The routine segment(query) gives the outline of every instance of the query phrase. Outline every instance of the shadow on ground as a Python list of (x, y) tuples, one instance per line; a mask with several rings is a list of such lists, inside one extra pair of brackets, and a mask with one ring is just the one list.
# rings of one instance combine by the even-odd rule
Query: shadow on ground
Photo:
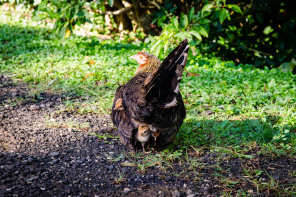
[[(278, 195), (281, 188), (291, 188), (291, 183), (286, 180), (294, 180), (293, 173), (296, 169), (296, 161), (288, 158), (269, 158), (257, 155), (250, 159), (235, 157), (229, 157), (229, 153), (216, 153), (209, 150), (204, 150), (198, 155), (193, 151), (188, 152), (187, 159), (182, 156), (173, 160), (168, 166), (164, 163), (155, 160), (157, 154), (153, 157), (154, 161), (144, 163), (145, 156), (139, 156), (133, 157), (124, 151), (115, 135), (109, 116), (88, 113), (80, 114), (75, 111), (67, 110), (63, 103), (67, 100), (81, 99), (75, 96), (43, 93), (36, 97), (31, 97), (27, 95), (28, 90), (26, 86), (6, 80), (0, 84), (0, 97), (5, 104), (0, 106), (0, 130), (1, 134), (0, 145), (0, 196), (29, 196), (60, 195), (93, 196), (97, 195), (104, 196), (190, 196), (214, 196), (221, 195), (226, 192), (233, 195), (247, 191), (250, 195)], [(257, 179), (266, 184), (260, 184), (259, 191), (254, 183)], [(186, 122), (184, 127), (192, 127), (193, 122)], [(270, 188), (271, 181), (280, 184)], [(140, 165), (147, 165), (143, 170)], [(88, 133), (96, 133), (97, 137)]]

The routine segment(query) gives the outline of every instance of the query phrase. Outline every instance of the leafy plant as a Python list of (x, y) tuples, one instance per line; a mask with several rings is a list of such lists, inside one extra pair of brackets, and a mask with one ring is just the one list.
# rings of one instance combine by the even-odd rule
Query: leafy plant
[(230, 11), (234, 11), (242, 14), (240, 7), (236, 5), (232, 4), (226, 4), (226, 0), (222, 1), (221, 0), (217, 0), (209, 4), (205, 4), (200, 11), (196, 12), (194, 6), (189, 10), (188, 14), (181, 13), (180, 17), (172, 16), (170, 20), (170, 24), (164, 25), (162, 35), (158, 37), (154, 37), (152, 42), (152, 46), (150, 52), (154, 53), (157, 56), (161, 55), (163, 57), (165, 56), (172, 47), (172, 46), (187, 37), (191, 46), (196, 46), (200, 44), (203, 38), (203, 37), (208, 38), (210, 29), (210, 25), (214, 26), (221, 29), (221, 26), (226, 19), (231, 20)]
[(66, 0), (62, 1), (56, 0), (46, 0), (42, 2), (38, 5), (38, 9), (37, 13), (38, 13), (34, 18), (35, 20), (39, 20), (47, 18), (49, 18), (55, 21), (53, 28), (54, 32), (58, 34), (61, 39), (68, 38), (73, 31), (75, 27), (75, 25), (79, 25), (83, 24), (86, 22), (92, 23), (89, 19), (89, 14), (84, 7), (85, 1), (77, 1), (79, 0), (74, 1)]
[(160, 9), (156, 12), (152, 14), (152, 16), (154, 19), (152, 21), (153, 25), (155, 22), (160, 27), (164, 27), (170, 20), (170, 19), (176, 11), (178, 7), (179, 6), (174, 6), (174, 3), (172, 1), (166, 0), (165, 0), (163, 6), (158, 8)]

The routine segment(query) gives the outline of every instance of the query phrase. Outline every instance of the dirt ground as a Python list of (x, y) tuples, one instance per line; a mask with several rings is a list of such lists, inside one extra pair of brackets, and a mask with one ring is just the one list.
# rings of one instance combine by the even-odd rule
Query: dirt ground
[[(227, 194), (241, 196), (280, 196), (276, 191), (285, 185), (291, 186), (296, 184), (295, 172), (296, 168), (296, 161), (290, 158), (269, 158), (265, 156), (260, 156), (250, 159), (234, 158), (230, 160), (218, 160), (219, 155), (208, 151), (197, 157), (199, 165), (194, 171), (196, 176), (193, 180), (193, 171), (177, 159), (171, 168), (162, 170), (156, 166), (147, 168), (144, 172), (136, 166), (128, 166), (122, 165), (123, 161), (137, 163), (136, 158), (128, 157), (117, 138), (100, 139), (88, 133), (107, 134), (116, 137), (116, 131), (111, 122), (109, 115), (90, 114), (82, 114), (65, 110), (65, 101), (78, 101), (82, 99), (73, 94), (66, 94), (62, 95), (45, 93), (36, 96), (29, 96), (27, 87), (23, 84), (15, 82), (0, 73), (0, 196), (171, 196), (175, 197), (182, 196), (192, 197), (197, 196), (222, 196)], [(262, 175), (255, 173), (253, 179), (246, 175), (243, 169), (259, 169), (268, 171), (270, 176)], [(254, 180), (276, 185), (258, 188)], [(220, 176), (214, 174), (219, 171)]]

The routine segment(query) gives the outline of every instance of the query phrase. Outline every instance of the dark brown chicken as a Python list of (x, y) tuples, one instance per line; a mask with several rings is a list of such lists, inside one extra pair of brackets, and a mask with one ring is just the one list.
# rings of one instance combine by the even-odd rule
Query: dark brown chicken
[(158, 58), (145, 52), (140, 52), (136, 55), (132, 56), (140, 65), (136, 72), (135, 76), (126, 84), (119, 87), (116, 92), (111, 115), (114, 125), (117, 127), (120, 140), (127, 148), (133, 151), (137, 151), (141, 145), (144, 152), (145, 152), (144, 146), (152, 143), (155, 150), (162, 150), (168, 146), (174, 139), (185, 117), (186, 113), (182, 97), (179, 91), (179, 83), (182, 77), (182, 72), (186, 64), (189, 47), (187, 39), (185, 39), (169, 54), (162, 63)]

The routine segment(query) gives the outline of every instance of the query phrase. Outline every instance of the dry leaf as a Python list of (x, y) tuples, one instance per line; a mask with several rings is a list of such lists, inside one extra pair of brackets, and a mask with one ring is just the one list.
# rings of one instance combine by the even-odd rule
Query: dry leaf
[(93, 76), (97, 76), (95, 74), (90, 72), (90, 73), (85, 74), (84, 78), (80, 81), (82, 81), (86, 80), (88, 77)]
[(90, 65), (95, 64), (95, 61), (91, 60), (87, 63)]
[(186, 76), (197, 76), (195, 77), (201, 76), (197, 73), (192, 73), (188, 72), (187, 71)]
[(65, 39), (66, 39), (70, 36), (71, 32), (69, 28), (66, 30)]
[(121, 166), (126, 167), (135, 167), (136, 165), (136, 164), (126, 161), (124, 162), (123, 163), (122, 161)]

